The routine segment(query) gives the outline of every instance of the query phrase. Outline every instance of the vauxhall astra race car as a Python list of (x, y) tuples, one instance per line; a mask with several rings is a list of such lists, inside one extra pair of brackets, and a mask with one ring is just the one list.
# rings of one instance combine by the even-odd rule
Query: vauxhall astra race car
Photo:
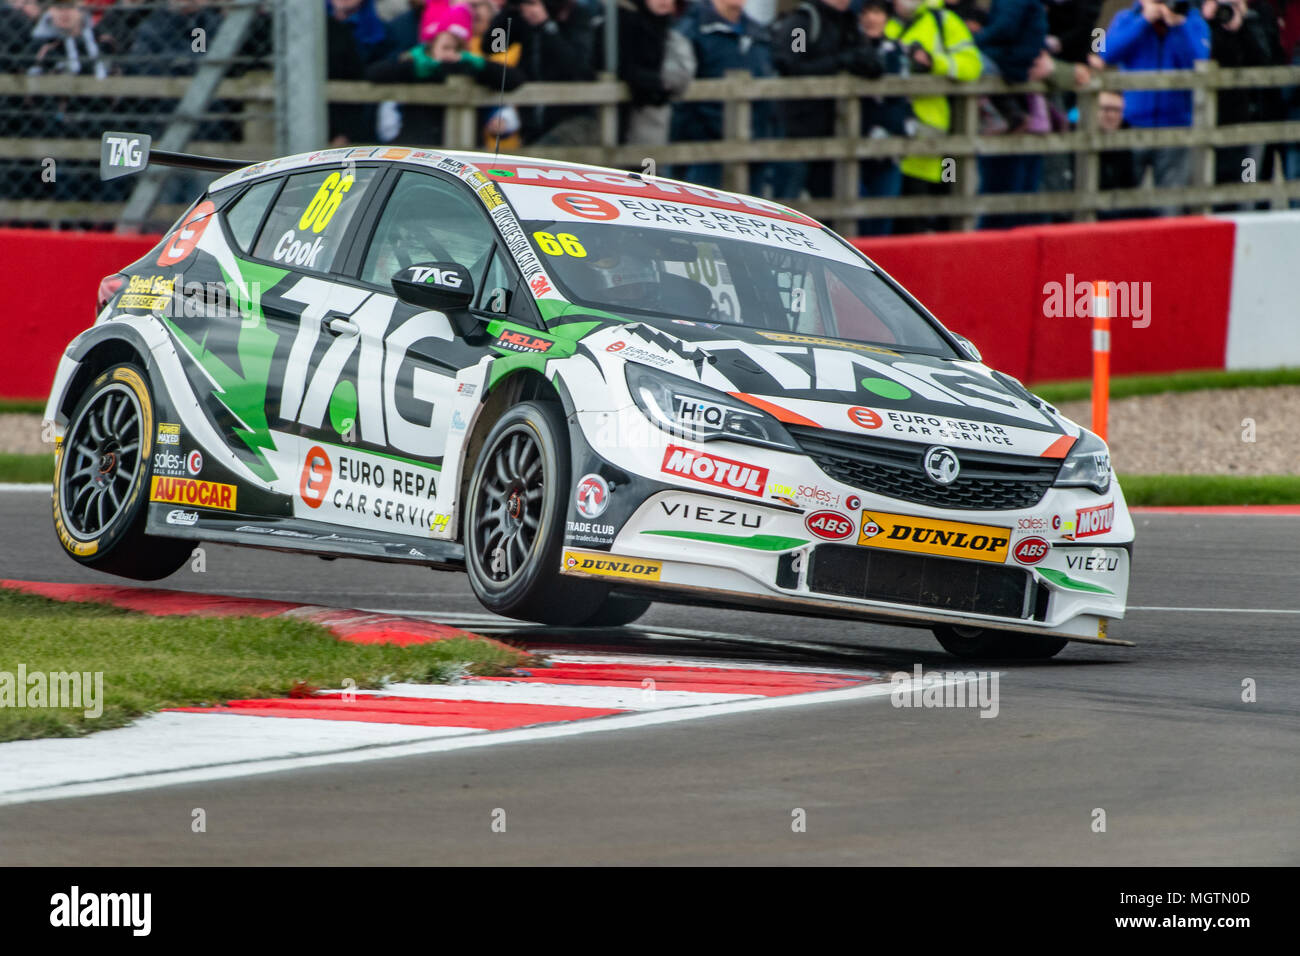
[[(796, 210), (755, 198), (612, 169), (483, 154), (367, 146), (333, 149), (254, 164), (154, 152), (151, 161), (224, 171), (149, 254), (101, 282), (96, 321), (66, 348), (46, 411), (60, 435), (52, 514), (59, 542), (75, 561), (119, 575), (156, 580), (181, 568), (198, 540), (465, 570), (483, 606), (503, 615), (560, 626), (632, 622), (657, 600), (929, 627), (948, 651), (964, 656), (1049, 657), (1070, 640), (1111, 643), (1107, 623), (1124, 615), (1134, 527), (1102, 441), (996, 370), (854, 247)], [(103, 137), (106, 176), (140, 170), (150, 161), (147, 137), (115, 133)]]

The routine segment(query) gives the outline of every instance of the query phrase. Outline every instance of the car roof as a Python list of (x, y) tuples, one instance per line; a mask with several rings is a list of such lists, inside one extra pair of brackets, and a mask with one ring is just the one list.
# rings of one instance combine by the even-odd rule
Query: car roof
[(254, 164), (227, 174), (211, 184), (209, 193), (216, 192), (263, 177), (299, 170), (348, 162), (383, 162), (421, 165), (451, 173), (462, 179), (488, 180), (515, 185), (513, 173), (494, 175), (493, 171), (505, 167), (512, 169), (523, 168), (541, 174), (527, 184), (573, 186), (573, 181), (546, 182), (545, 173), (569, 172), (580, 176), (597, 176), (607, 192), (612, 182), (626, 181), (629, 185), (651, 183), (685, 195), (662, 195), (658, 197), (667, 201), (688, 201), (692, 197), (710, 196), (758, 214), (795, 219), (806, 225), (825, 227), (796, 210), (774, 201), (659, 176), (649, 176), (610, 167), (509, 154), (399, 146), (348, 146), (295, 154)]

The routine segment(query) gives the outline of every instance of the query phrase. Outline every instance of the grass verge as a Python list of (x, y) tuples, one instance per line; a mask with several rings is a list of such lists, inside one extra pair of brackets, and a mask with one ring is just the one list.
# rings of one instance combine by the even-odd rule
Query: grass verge
[(0, 453), (0, 482), (29, 483), (51, 483), (54, 472), (54, 454), (22, 454)]
[(1244, 476), (1226, 475), (1121, 475), (1119, 479), (1129, 506), (1187, 506), (1300, 504), (1300, 476), (1288, 475)]
[(411, 646), (353, 644), (340, 641), (319, 625), (285, 618), (154, 617), (96, 604), (59, 602), (0, 588), (0, 671), (16, 676), (21, 663), (28, 673), (102, 672), (102, 715), (88, 719), (83, 709), (17, 708), (5, 698), (4, 675), (0, 681), (0, 741), (44, 737), (68, 737), (121, 726), (142, 715), (165, 707), (215, 705), (230, 699), (284, 697), (297, 688), (339, 688), (348, 677), (360, 688), (377, 688), (387, 681), (440, 682), (462, 673), (490, 675), (528, 660), (525, 653), (482, 640), (455, 639)]
[(44, 400), (31, 399), (0, 398), (0, 413), (18, 413), (43, 414), (46, 404)]
[[(1175, 392), (1300, 384), (1300, 367), (1282, 367), (1274, 369), (1246, 370), (1210, 370), (1112, 377), (1110, 392), (1111, 400), (1143, 395)], [(1029, 387), (1031, 391), (1052, 404), (1089, 399), (1091, 395), (1091, 379), (1041, 383)]]

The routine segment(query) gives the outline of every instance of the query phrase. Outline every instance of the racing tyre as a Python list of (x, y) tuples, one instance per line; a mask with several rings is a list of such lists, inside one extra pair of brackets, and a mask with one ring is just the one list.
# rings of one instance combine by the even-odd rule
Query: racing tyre
[(66, 553), (80, 563), (97, 570), (139, 580), (160, 580), (183, 566), (192, 553), (193, 542), (145, 535), (155, 429), (153, 401), (144, 370), (132, 364), (119, 364), (98, 376), (79, 400), (71, 416), (56, 461), (53, 500), (53, 516), (57, 536)]
[(943, 648), (955, 656), (967, 659), (1011, 659), (1026, 660), (1051, 658), (1067, 645), (1067, 639), (1044, 637), (981, 628), (944, 625), (934, 628), (933, 632)]
[(559, 574), (568, 492), (571, 486), (567, 425), (558, 404), (524, 401), (511, 407), (491, 428), (471, 475), (464, 531), (467, 570), (473, 591), (485, 608), (497, 614), (553, 625), (580, 625), (597, 613), (608, 596), (609, 585), (563, 577)]
[(625, 625), (634, 622), (644, 615), (652, 603), (649, 599), (621, 595), (608, 597), (592, 616), (581, 622), (583, 626), (594, 627), (613, 627)]

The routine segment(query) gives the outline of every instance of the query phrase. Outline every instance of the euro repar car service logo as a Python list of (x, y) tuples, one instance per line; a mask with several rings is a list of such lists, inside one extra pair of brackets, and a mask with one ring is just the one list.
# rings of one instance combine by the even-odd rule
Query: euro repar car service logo
[(659, 581), (663, 562), (653, 560), (565, 550), (561, 569), (571, 573), (596, 575), (646, 581)]
[(864, 512), (858, 542), (860, 546), (916, 553), (946, 556), (989, 562), (1004, 563), (1007, 556), (1011, 530), (1003, 527), (933, 519), (874, 511)]

